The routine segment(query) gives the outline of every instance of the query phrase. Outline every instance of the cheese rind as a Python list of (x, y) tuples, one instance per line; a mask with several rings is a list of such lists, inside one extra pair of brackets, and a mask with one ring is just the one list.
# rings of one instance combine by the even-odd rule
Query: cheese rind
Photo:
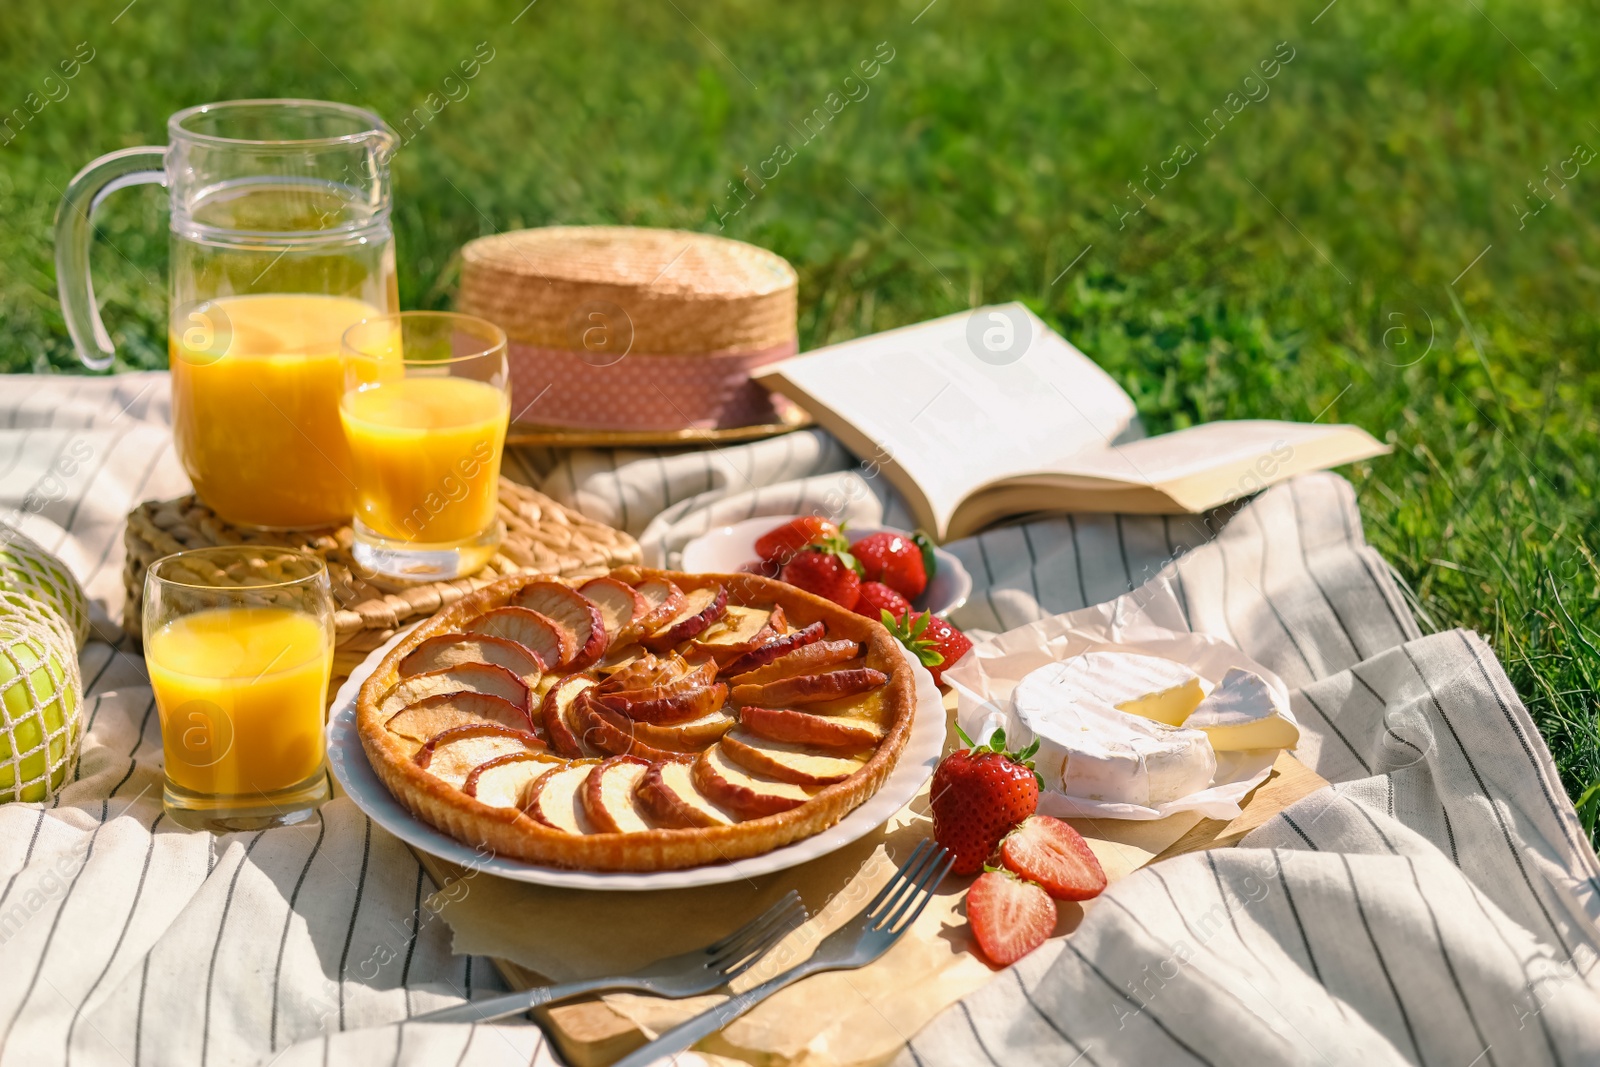
[(1299, 741), (1299, 727), (1286, 715), (1278, 694), (1257, 674), (1234, 667), (1190, 716), (1185, 725), (1203, 731), (1216, 751), (1293, 748)]
[(1082, 671), (1070, 660), (1044, 666), (1024, 677), (1013, 693), (1013, 711), (1022, 724), (1040, 743), (1036, 764), (1049, 789), (1088, 800), (1156, 807), (1209, 787), (1216, 770), (1215, 754), (1204, 732), (1170, 725), (1118, 709), (1103, 693), (1081, 688)]
[(1199, 705), (1205, 695), (1199, 676), (1183, 665), (1163, 658), (1132, 653), (1102, 651), (1085, 653), (1062, 662), (1063, 684), (1092, 694), (1106, 705), (1171, 726), (1184, 726), (1186, 717)]

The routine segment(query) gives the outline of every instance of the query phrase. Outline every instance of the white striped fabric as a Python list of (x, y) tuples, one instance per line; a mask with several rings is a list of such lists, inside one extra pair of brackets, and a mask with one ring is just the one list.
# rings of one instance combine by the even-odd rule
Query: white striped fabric
[[(1350, 486), (1333, 475), (1304, 478), (1210, 520), (1083, 516), (1042, 519), (953, 544), (978, 586), (958, 623), (995, 630), (1121, 596), (1239, 646), (1286, 677), (1307, 736), (1298, 754), (1336, 784), (1257, 831), (1241, 848), (1175, 860), (1118, 884), (1067, 942), (1049, 945), (931, 1023), (900, 1056), (903, 1063), (1269, 1063), (1580, 1064), (1600, 1062), (1600, 1014), (1595, 973), (1600, 873), (1533, 725), (1486, 646), (1465, 632), (1422, 635), (1383, 560), (1364, 544)], [(82, 654), (89, 725), (76, 779), (54, 803), (0, 808), (0, 1064), (482, 1064), (555, 1062), (537, 1029), (526, 1025), (404, 1026), (406, 1017), (501, 985), (486, 960), (451, 957), (448, 933), (420, 902), (435, 889), (408, 851), (340, 799), (307, 827), (214, 838), (174, 827), (160, 816), (160, 737), (141, 660), (126, 647), (95, 641)], [(186, 483), (170, 448), (164, 374), (95, 379), (18, 376), (0, 379), (0, 514), (63, 556), (91, 590), (99, 633), (112, 636), (120, 609), (121, 517), (138, 500), (181, 493)], [(861, 522), (908, 521), (892, 491), (819, 431), (702, 451), (516, 451), (507, 472), (639, 536), (655, 559), (670, 562), (686, 540), (718, 522), (812, 509)]]

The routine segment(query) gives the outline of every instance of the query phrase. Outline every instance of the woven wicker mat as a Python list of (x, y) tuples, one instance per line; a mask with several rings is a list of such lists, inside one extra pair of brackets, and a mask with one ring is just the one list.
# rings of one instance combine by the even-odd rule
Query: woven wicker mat
[(168, 501), (147, 501), (129, 513), (126, 531), (124, 630), (137, 641), (140, 637), (142, 593), (146, 568), (157, 559), (178, 551), (221, 544), (259, 544), (299, 548), (317, 553), (327, 561), (336, 607), (335, 686), (407, 621), (431, 614), (492, 581), (510, 574), (535, 572), (566, 576), (598, 573), (642, 559), (639, 546), (629, 535), (587, 518), (526, 487), (502, 478), (499, 489), (499, 514), (507, 529), (506, 540), (484, 569), (469, 578), (416, 585), (390, 581), (361, 573), (349, 554), (352, 535), (349, 526), (282, 533), (247, 530), (228, 525), (192, 495)]

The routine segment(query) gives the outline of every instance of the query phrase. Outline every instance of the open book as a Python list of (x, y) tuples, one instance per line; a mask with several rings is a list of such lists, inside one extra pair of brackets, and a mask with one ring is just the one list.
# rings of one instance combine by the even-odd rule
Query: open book
[(1047, 510), (1140, 513), (1200, 513), (1303, 472), (1324, 469), (1383, 454), (1390, 450), (1358, 427), (1271, 421), (1223, 421), (1142, 439), (1133, 402), (1108, 374), (1019, 303), (986, 307), (808, 352), (761, 369), (757, 381), (797, 402), (863, 460), (870, 474), (879, 468), (906, 499), (919, 524), (941, 540), (966, 536), (1006, 518)]

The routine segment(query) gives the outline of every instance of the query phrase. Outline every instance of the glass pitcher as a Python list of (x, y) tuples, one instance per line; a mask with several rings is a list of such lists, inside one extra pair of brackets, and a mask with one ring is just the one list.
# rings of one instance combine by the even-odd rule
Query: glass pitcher
[(58, 283), (64, 317), (80, 357), (91, 369), (109, 368), (115, 350), (97, 312), (89, 270), (93, 210), (107, 193), (129, 185), (159, 183), (169, 188), (171, 213), (169, 340), (175, 448), (202, 501), (229, 523), (264, 528), (297, 528), (345, 523), (356, 500), (340, 418), (340, 337), (347, 327), (370, 316), (398, 311), (388, 162), (398, 141), (378, 115), (340, 103), (287, 99), (233, 101), (195, 106), (170, 116), (168, 146), (124, 149), (98, 158), (72, 179), (57, 216), (56, 247)]

